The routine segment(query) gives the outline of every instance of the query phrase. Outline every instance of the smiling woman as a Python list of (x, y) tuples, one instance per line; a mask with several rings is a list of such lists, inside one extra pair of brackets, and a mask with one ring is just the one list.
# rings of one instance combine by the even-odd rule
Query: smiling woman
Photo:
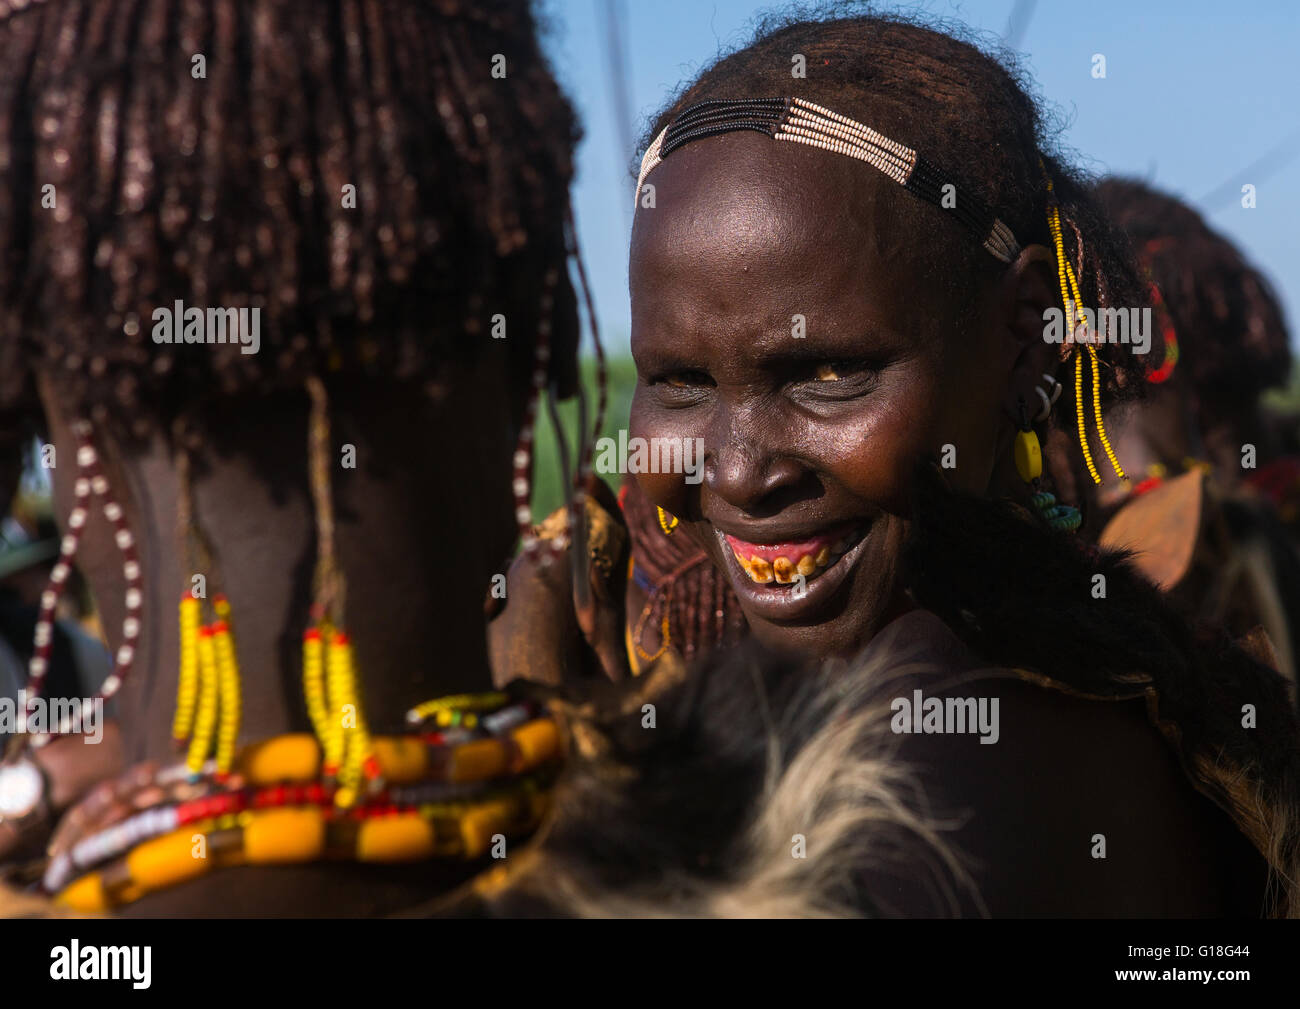
[[(897, 558), (906, 537), (911, 469), (916, 458), (945, 456), (950, 484), (973, 494), (1030, 500), (1035, 492), (1015, 472), (1011, 442), (1047, 376), (1068, 375), (1061, 353), (1043, 340), (1043, 313), (1061, 306), (1049, 209), (1057, 207), (1071, 236), (1070, 267), (1102, 305), (1141, 303), (1133, 267), (1065, 166), (1049, 157), (1035, 107), (1003, 66), (955, 39), (896, 22), (855, 20), (781, 29), (704, 73), (658, 121), (640, 181), (656, 188), (652, 208), (642, 199), (634, 227), (631, 262), (632, 344), (640, 379), (631, 417), (635, 435), (705, 438), (707, 476), (697, 491), (663, 476), (640, 477), (640, 488), (657, 504), (680, 518), (726, 578), (759, 639), (821, 656), (860, 647), (902, 604)], [(1127, 347), (1103, 347), (1107, 390), (1116, 392), (1139, 365)], [(799, 594), (774, 569), (811, 555), (815, 576)], [(791, 81), (784, 68), (795, 51), (820, 68), (807, 80)], [(748, 101), (796, 87), (796, 98), (771, 102)], [(1072, 420), (1072, 397), (1065, 397), (1057, 414)], [(839, 556), (825, 566), (816, 563), (822, 547)], [(786, 558), (802, 542), (818, 549)]]
[[(778, 26), (702, 73), (651, 126), (638, 184), (630, 263), (632, 347), (638, 374), (629, 433), (648, 442), (698, 440), (703, 446), (702, 479), (642, 470), (623, 496), (632, 544), (630, 564), (614, 555), (602, 591), (622, 612), (626, 655), (601, 621), (549, 621), (583, 631), (598, 660), (567, 659), (545, 670), (551, 680), (598, 666), (614, 679), (692, 658), (744, 635), (777, 654), (832, 662), (867, 650), (882, 667), (921, 647), (938, 681), (974, 669), (1002, 681), (999, 745), (968, 747), (941, 736), (912, 735), (898, 754), (924, 768), (928, 802), (968, 817), (952, 837), (977, 855), (981, 908), (999, 913), (1218, 914), (1288, 910), (1289, 893), (1265, 895), (1262, 867), (1296, 878), (1297, 730), (1281, 679), (1211, 630), (1191, 628), (1123, 563), (1071, 539), (1081, 519), (1044, 476), (1039, 436), (1063, 431), (1092, 480), (1114, 459), (1101, 406), (1141, 389), (1148, 363), (1134, 344), (1087, 341), (1075, 308), (1142, 308), (1147, 295), (1130, 255), (1073, 169), (1052, 153), (1035, 100), (1003, 64), (961, 40), (902, 20), (866, 17)], [(872, 876), (875, 898), (899, 893), (902, 913), (927, 913), (915, 866), (904, 860), (896, 875)], [(699, 669), (704, 684), (665, 693), (664, 704), (692, 712), (729, 674)], [(725, 742), (685, 736), (685, 751), (744, 749), (742, 718), (717, 714), (735, 730)], [(1064, 309), (1078, 343), (1045, 340), (1044, 319)], [(721, 857), (726, 843), (691, 835), (702, 864)], [(635, 754), (627, 760), (653, 783), (668, 773), (658, 748), (653, 769)], [(1105, 865), (1107, 836), (1131, 858)], [(546, 579), (514, 571), (522, 595)], [(808, 78), (790, 78), (794, 55), (807, 57)], [(777, 706), (774, 752), (788, 753)], [(615, 815), (593, 799), (591, 826)], [(702, 789), (727, 787), (679, 766)], [(1247, 708), (1270, 723), (1244, 732)], [(598, 726), (623, 755), (618, 726)], [(567, 858), (562, 841), (545, 873)], [(756, 796), (755, 819), (771, 813)]]

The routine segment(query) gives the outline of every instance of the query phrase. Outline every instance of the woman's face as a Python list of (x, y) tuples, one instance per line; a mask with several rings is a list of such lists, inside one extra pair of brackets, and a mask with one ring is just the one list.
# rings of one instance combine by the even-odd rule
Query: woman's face
[(857, 161), (744, 133), (702, 140), (677, 151), (651, 174), (656, 206), (636, 211), (630, 266), (632, 349), (639, 374), (629, 433), (635, 439), (702, 439), (703, 468), (695, 483), (679, 472), (637, 475), (650, 499), (681, 519), (680, 531), (698, 541), (728, 578), (757, 637), (769, 646), (819, 656), (849, 652), (867, 641), (900, 602), (897, 581), (899, 553), (907, 532), (909, 485), (914, 464), (921, 453), (950, 464), (945, 471), (951, 485), (984, 494), (1009, 440), (1008, 387), (1022, 347), (996, 309), (1003, 300), (992, 294), (961, 310), (946, 303), (942, 277), (923, 278), (902, 251), (911, 239), (900, 224), (897, 202), (917, 199)]

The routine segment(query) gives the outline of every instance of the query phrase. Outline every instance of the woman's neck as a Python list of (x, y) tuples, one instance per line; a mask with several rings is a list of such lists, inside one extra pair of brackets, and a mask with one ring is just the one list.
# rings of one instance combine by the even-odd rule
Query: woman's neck
[[(409, 401), (349, 414), (365, 422), (336, 421), (332, 452), (337, 555), (346, 579), (346, 623), (353, 638), (366, 716), (374, 732), (397, 729), (406, 708), (433, 695), (489, 686), (482, 603), (493, 574), (501, 570), (513, 539), (508, 486), (511, 445), (499, 419), (493, 425), (462, 423), (455, 439), (422, 442), (411, 437), (413, 430), (449, 430), (448, 404), (415, 393)], [(193, 455), (193, 513), (215, 556), (214, 571), (191, 571), (183, 559), (176, 529), (179, 484), (174, 456), (160, 435), (141, 452), (107, 451), (110, 480), (134, 531), (145, 585), (143, 628), (132, 672), (115, 705), (130, 760), (167, 758), (179, 655), (178, 604), (181, 593), (204, 574), (208, 596), (221, 590), (229, 598), (243, 690), (241, 740), (309, 728), (300, 685), (302, 631), (308, 626), (317, 540), (306, 465), (306, 396), (258, 408), (244, 406), (208, 420), (217, 437)], [(125, 588), (120, 557), (97, 507), (86, 529), (78, 561), (92, 588), (111, 647), (120, 645)], [(355, 448), (355, 468), (340, 463), (345, 444)], [(227, 441), (239, 451), (223, 456), (220, 446)], [(60, 445), (59, 458), (73, 459), (73, 452)]]

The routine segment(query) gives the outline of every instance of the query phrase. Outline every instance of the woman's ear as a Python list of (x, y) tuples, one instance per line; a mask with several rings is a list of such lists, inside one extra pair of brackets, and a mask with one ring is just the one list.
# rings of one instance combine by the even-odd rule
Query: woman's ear
[(1053, 257), (1047, 248), (1038, 244), (1032, 244), (1023, 249), (1017, 258), (1004, 273), (1001, 284), (1002, 312), (1013, 337), (1022, 345), (1044, 343), (1045, 313), (1050, 309), (1059, 307), (1052, 269)]
[(1055, 374), (1059, 368), (1060, 346), (1045, 339), (1047, 311), (1060, 308), (1052, 272), (1053, 256), (1045, 246), (1034, 244), (1025, 247), (1004, 273), (1001, 283), (1001, 307), (1007, 338), (1014, 344), (1013, 361), (1006, 397), (1006, 409), (1013, 418), (1018, 418), (1019, 400), (1024, 399), (1031, 419), (1039, 410), (1040, 402), (1033, 389), (1044, 384), (1044, 374)]

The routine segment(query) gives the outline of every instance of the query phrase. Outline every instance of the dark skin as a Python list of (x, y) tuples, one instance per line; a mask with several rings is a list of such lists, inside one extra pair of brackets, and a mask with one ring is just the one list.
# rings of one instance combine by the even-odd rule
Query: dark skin
[[(498, 405), (505, 398), (503, 352), (493, 347), (472, 372), (450, 375), (436, 397), (417, 387), (349, 390), (335, 396), (331, 456), (339, 560), (347, 578), (346, 616), (361, 672), (368, 720), (376, 732), (401, 727), (405, 708), (440, 693), (486, 686), (486, 645), (481, 629), (480, 585), (486, 587), (513, 539), (508, 487), (512, 441)], [(307, 626), (316, 543), (306, 468), (307, 398), (289, 393), (263, 400), (232, 400), (214, 405), (212, 415), (240, 449), (224, 458), (209, 449), (198, 454), (205, 471), (194, 480), (194, 509), (218, 555), (224, 590), (230, 599), (244, 685), (242, 735), (249, 739), (308, 728), (297, 676), (302, 632)], [(100, 434), (108, 475), (136, 536), (145, 583), (144, 627), (133, 670), (117, 700), (130, 761), (167, 758), (179, 646), (176, 605), (192, 574), (182, 562), (175, 528), (177, 480), (172, 454), (161, 439), (130, 455)], [(125, 583), (110, 527), (96, 508), (87, 524), (77, 559), (97, 601), (110, 648), (120, 645)], [(57, 513), (70, 512), (75, 471), (66, 410), (44, 383), (42, 397), (60, 465), (52, 472)], [(343, 468), (340, 448), (347, 443), (356, 447), (356, 468)], [(453, 424), (464, 425), (463, 437), (438, 437)], [(461, 580), (473, 589), (448, 592), (447, 583)]]
[[(335, 397), (331, 455), (339, 558), (348, 578), (347, 619), (354, 642), (368, 720), (375, 732), (400, 730), (406, 708), (430, 697), (488, 687), (488, 658), (482, 623), (482, 594), (514, 539), (509, 490), (512, 441), (501, 403), (512, 403), (502, 345), (487, 343), (479, 361), (428, 387), (345, 387)], [(309, 731), (299, 680), (301, 633), (307, 624), (315, 550), (313, 517), (306, 472), (307, 397), (287, 393), (266, 400), (225, 400), (210, 409), (239, 452), (226, 458), (210, 450), (199, 453), (206, 470), (194, 482), (195, 509), (219, 554), (225, 590), (232, 604), (243, 691), (241, 739), (254, 740), (284, 732)], [(109, 478), (137, 539), (145, 583), (144, 630), (131, 675), (118, 697), (118, 731), (106, 736), (115, 745), (92, 747), (68, 738), (48, 747), (66, 760), (51, 772), (68, 779), (54, 797), (60, 807), (93, 784), (139, 761), (168, 763), (176, 758), (169, 739), (179, 647), (176, 604), (189, 576), (181, 560), (175, 530), (177, 479), (172, 455), (160, 438), (140, 452), (127, 453), (101, 430), (96, 436)], [(350, 915), (388, 913), (462, 878), (474, 867), (433, 862), (423, 867), (308, 864), (285, 872), (263, 867), (223, 873), (149, 896), (123, 909), (127, 915), (210, 914)], [(125, 582), (110, 527), (96, 507), (86, 526), (77, 562), (97, 599), (110, 648), (120, 644)], [(75, 451), (67, 411), (48, 380), (39, 384), (59, 464), (53, 472), (55, 506), (63, 516), (71, 509)], [(81, 823), (61, 840), (68, 844), (94, 830), (97, 820)], [(341, 467), (340, 445), (356, 445), (356, 469)], [(111, 804), (95, 813), (107, 824), (125, 812)]]
[[(904, 605), (897, 583), (899, 549), (907, 536), (908, 481), (918, 454), (940, 458), (945, 444), (956, 446), (956, 467), (946, 471), (953, 486), (982, 495), (1025, 496), (1010, 453), (1020, 401), (1037, 403), (1034, 386), (1055, 369), (1056, 349), (1042, 340), (1043, 311), (1053, 303), (1048, 250), (1031, 245), (983, 290), (969, 311), (939, 304), (908, 258), (910, 235), (896, 225), (897, 201), (915, 199), (860, 164), (743, 132), (690, 144), (654, 170), (658, 207), (637, 211), (631, 250), (632, 350), (639, 370), (629, 432), (631, 436), (704, 439), (704, 481), (692, 486), (679, 474), (642, 474), (639, 479), (651, 500), (682, 520), (685, 534), (702, 544), (736, 589), (753, 632), (765, 645), (815, 656), (850, 653), (863, 644)], [(809, 581), (804, 599), (794, 601), (787, 586), (751, 584), (719, 533), (762, 544), (800, 539), (850, 522), (866, 534), (836, 565)], [(793, 338), (791, 317), (806, 318), (806, 336)], [(953, 241), (971, 240), (954, 225)]]

